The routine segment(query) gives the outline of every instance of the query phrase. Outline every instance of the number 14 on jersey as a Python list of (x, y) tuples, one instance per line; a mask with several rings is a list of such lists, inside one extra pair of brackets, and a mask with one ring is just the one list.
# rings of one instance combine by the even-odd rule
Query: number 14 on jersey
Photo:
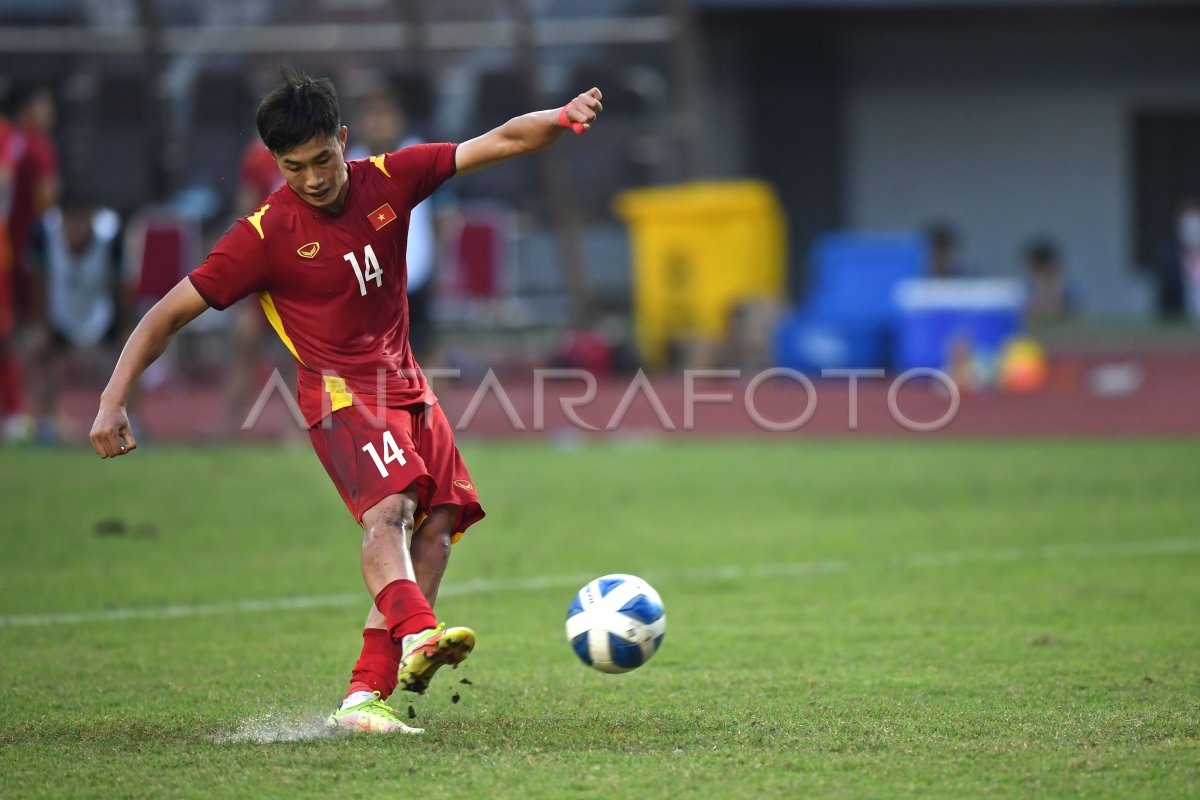
[(382, 273), (379, 262), (370, 244), (365, 247), (364, 255), (365, 271), (360, 265), (357, 257), (354, 252), (346, 253), (343, 257), (351, 266), (357, 279), (360, 290), (360, 296), (365, 296), (367, 292), (367, 285), (368, 281), (374, 281), (376, 287), (382, 287)]

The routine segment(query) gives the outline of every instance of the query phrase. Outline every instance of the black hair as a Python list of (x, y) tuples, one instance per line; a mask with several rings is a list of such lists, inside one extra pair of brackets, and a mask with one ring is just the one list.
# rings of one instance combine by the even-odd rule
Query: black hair
[(1025, 261), (1035, 271), (1042, 272), (1054, 269), (1060, 262), (1061, 257), (1058, 246), (1050, 237), (1043, 236), (1033, 239), (1025, 245)]
[(334, 137), (341, 128), (340, 108), (335, 87), (328, 78), (314, 78), (300, 70), (285, 65), (280, 71), (284, 82), (266, 94), (258, 107), (256, 121), (261, 139), (272, 153), (285, 153), (317, 136)]
[(942, 249), (952, 249), (958, 247), (960, 239), (957, 231), (953, 225), (939, 219), (927, 225), (925, 229), (925, 237), (931, 246)]
[(19, 82), (11, 87), (4, 100), (3, 107), (4, 112), (11, 116), (17, 116), (22, 112), (36, 99), (43, 94), (49, 94), (53, 99), (53, 90), (50, 84), (37, 81)]

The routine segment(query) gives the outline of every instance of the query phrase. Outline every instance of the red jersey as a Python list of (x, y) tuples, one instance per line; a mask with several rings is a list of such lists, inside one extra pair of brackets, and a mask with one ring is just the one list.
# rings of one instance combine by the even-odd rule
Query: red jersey
[(23, 266), (35, 224), (53, 198), (49, 192), (58, 181), (59, 172), (56, 148), (51, 138), (43, 132), (33, 129), (23, 129), (20, 134), (24, 137), (24, 148), (16, 168), (9, 211), (9, 224), (12, 245), (17, 264)]
[(17, 128), (5, 120), (0, 118), (0, 218), (0, 227), (6, 226), (11, 207), (11, 203), (18, 165), (25, 150), (25, 138)]
[(436, 402), (410, 349), (405, 259), (409, 211), (455, 174), (455, 144), (420, 144), (385, 155), (347, 162), (349, 184), (343, 208), (337, 214), (308, 204), (286, 185), (273, 192), (255, 214), (237, 221), (212, 250), (205, 262), (188, 276), (208, 305), (221, 310), (251, 293), (257, 293), (269, 321), (297, 360), (299, 407), (310, 427), (335, 410), (359, 403), (374, 409)]

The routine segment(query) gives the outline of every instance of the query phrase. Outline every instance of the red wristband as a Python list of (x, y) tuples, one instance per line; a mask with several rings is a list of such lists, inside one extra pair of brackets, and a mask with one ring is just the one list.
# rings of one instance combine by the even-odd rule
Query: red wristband
[(586, 126), (582, 123), (575, 123), (570, 121), (567, 115), (567, 111), (570, 103), (563, 106), (558, 115), (558, 124), (563, 127), (572, 129), (577, 134), (583, 134), (586, 130)]

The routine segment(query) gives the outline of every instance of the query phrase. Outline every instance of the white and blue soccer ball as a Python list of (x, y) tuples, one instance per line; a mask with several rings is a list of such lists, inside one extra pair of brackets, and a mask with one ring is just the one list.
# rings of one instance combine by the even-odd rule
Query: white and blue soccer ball
[(591, 581), (578, 591), (569, 607), (566, 623), (567, 638), (576, 654), (585, 664), (599, 671), (609, 673), (624, 673), (641, 666), (653, 656), (663, 641), (666, 621), (665, 611), (659, 594), (645, 581), (635, 576), (624, 574), (609, 574)]

